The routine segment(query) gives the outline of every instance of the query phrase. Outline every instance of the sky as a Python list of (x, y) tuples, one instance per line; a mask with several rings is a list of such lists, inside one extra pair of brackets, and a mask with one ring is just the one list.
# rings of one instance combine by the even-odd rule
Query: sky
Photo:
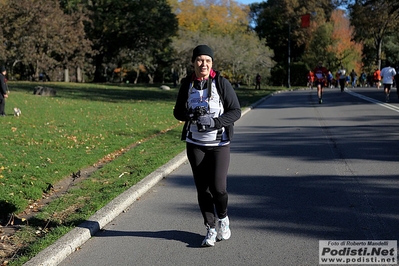
[(261, 2), (264, 0), (256, 0), (258, 1), (254, 0), (235, 0), (238, 2), (243, 4), (247, 4), (247, 5), (252, 3)]

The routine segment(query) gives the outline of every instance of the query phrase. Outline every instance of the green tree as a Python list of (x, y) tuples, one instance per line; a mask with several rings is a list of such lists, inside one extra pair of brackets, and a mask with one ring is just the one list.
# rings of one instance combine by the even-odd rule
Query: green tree
[[(302, 71), (306, 74), (306, 70), (298, 70), (297, 67), (306, 68), (306, 64), (302, 61), (305, 53), (312, 53), (311, 49), (315, 49), (315, 44), (312, 48), (310, 45), (317, 31), (319, 37), (328, 37), (317, 28), (325, 24), (329, 19), (336, 5), (331, 0), (324, 0), (318, 1), (312, 0), (308, 1), (302, 0), (270, 0), (268, 1), (251, 5), (251, 17), (255, 23), (254, 29), (261, 38), (265, 38), (267, 44), (274, 52), (274, 56), (273, 60), (276, 61), (275, 69), (272, 70), (275, 85), (281, 85), (288, 75), (288, 57), (295, 70), (290, 72), (298, 77), (293, 78), (293, 85), (296, 81), (301, 82)], [(306, 14), (315, 13), (316, 15), (311, 18), (311, 24), (309, 28), (301, 28), (301, 17)], [(328, 40), (318, 40), (322, 42), (328, 42)], [(321, 48), (324, 50), (323, 46), (318, 46), (317, 49)], [(287, 55), (290, 50), (290, 57)], [(320, 51), (313, 51), (314, 54)]]
[(331, 50), (326, 48), (333, 46), (333, 41), (331, 37), (333, 32), (333, 27), (332, 23), (326, 23), (317, 28), (312, 39), (311, 43), (310, 43), (308, 52), (303, 55), (304, 62), (313, 67), (312, 68), (316, 66), (318, 61), (322, 61), (325, 66), (329, 68), (334, 61), (335, 63), (335, 54), (330, 51)]
[(393, 34), (388, 35), (384, 40), (382, 51), (383, 51), (382, 58), (386, 57), (385, 58), (396, 65), (398, 68), (399, 64), (399, 35), (397, 34), (391, 33)]
[(350, 17), (351, 24), (355, 27), (354, 39), (357, 41), (362, 41), (367, 43), (368, 45), (373, 44), (375, 56), (365, 55), (364, 56), (369, 58), (374, 56), (375, 60), (374, 63), (379, 69), (381, 66), (381, 57), (384, 38), (394, 33), (398, 25), (399, 11), (399, 2), (396, 0), (356, 0), (354, 4), (349, 5)]
[[(361, 55), (362, 45), (353, 41), (352, 39), (353, 29), (350, 25), (349, 20), (346, 16), (344, 11), (338, 9), (333, 11), (329, 20), (323, 24), (319, 25), (313, 34), (313, 36), (309, 45), (309, 49), (305, 51), (302, 60), (309, 69), (313, 69), (316, 65), (318, 61), (322, 61), (324, 65), (333, 73), (342, 65), (348, 69), (355, 69), (358, 74), (361, 70), (361, 62), (362, 58)], [(305, 76), (306, 72), (302, 75)]]
[[(40, 0), (36, 1), (22, 0), (15, 1), (6, 1), (0, 10), (0, 14), (2, 15), (1, 26), (6, 51), (4, 55), (9, 63), (18, 69), (21, 73), (25, 73), (32, 79), (37, 79), (40, 72), (46, 72), (48, 76), (55, 78), (60, 69), (66, 70), (70, 67), (82, 67), (86, 54), (91, 52), (90, 43), (85, 36), (84, 28), (82, 23), (83, 17), (78, 15), (70, 15), (63, 13), (57, 0)], [(57, 77), (61, 79), (64, 77)]]
[(177, 32), (177, 20), (166, 0), (102, 0), (96, 1), (84, 0), (85, 9), (91, 22), (87, 24), (86, 31), (90, 39), (93, 43), (93, 49), (97, 52), (94, 58), (95, 68), (95, 74), (94, 81), (104, 81), (104, 64), (113, 60), (119, 53), (125, 49), (133, 50), (148, 49), (152, 48), (156, 50), (169, 45), (171, 38)]

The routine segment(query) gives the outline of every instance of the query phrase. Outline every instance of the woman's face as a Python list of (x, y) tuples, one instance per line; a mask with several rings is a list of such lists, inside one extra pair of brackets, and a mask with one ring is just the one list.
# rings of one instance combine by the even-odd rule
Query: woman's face
[(193, 63), (196, 76), (201, 79), (208, 78), (210, 71), (212, 68), (212, 58), (209, 56), (205, 55), (201, 55), (196, 58)]

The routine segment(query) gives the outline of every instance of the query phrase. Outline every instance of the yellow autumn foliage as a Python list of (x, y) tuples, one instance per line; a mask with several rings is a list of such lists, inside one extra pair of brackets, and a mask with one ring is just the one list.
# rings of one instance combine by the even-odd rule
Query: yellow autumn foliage
[(224, 35), (231, 35), (246, 32), (249, 22), (248, 18), (249, 10), (249, 6), (240, 4), (233, 0), (224, 0), (220, 1), (212, 0), (203, 1), (185, 0), (181, 1), (173, 0), (169, 1), (178, 19), (179, 27), (181, 30), (193, 32), (200, 32)]

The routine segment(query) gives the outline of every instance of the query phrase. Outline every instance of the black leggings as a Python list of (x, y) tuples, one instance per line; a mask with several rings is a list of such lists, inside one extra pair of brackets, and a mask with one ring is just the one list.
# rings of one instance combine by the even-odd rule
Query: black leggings
[(339, 79), (339, 83), (340, 85), (341, 91), (343, 91), (345, 87), (346, 81), (345, 79)]
[(228, 194), (226, 189), (227, 185), (227, 176), (230, 160), (230, 145), (215, 147), (205, 147), (187, 143), (187, 154), (192, 170), (196, 187), (199, 206), (204, 220), (204, 224), (212, 228), (215, 228), (215, 217), (222, 219), (227, 216)]
[(4, 98), (0, 98), (0, 115), (4, 115), (5, 113), (5, 100)]

